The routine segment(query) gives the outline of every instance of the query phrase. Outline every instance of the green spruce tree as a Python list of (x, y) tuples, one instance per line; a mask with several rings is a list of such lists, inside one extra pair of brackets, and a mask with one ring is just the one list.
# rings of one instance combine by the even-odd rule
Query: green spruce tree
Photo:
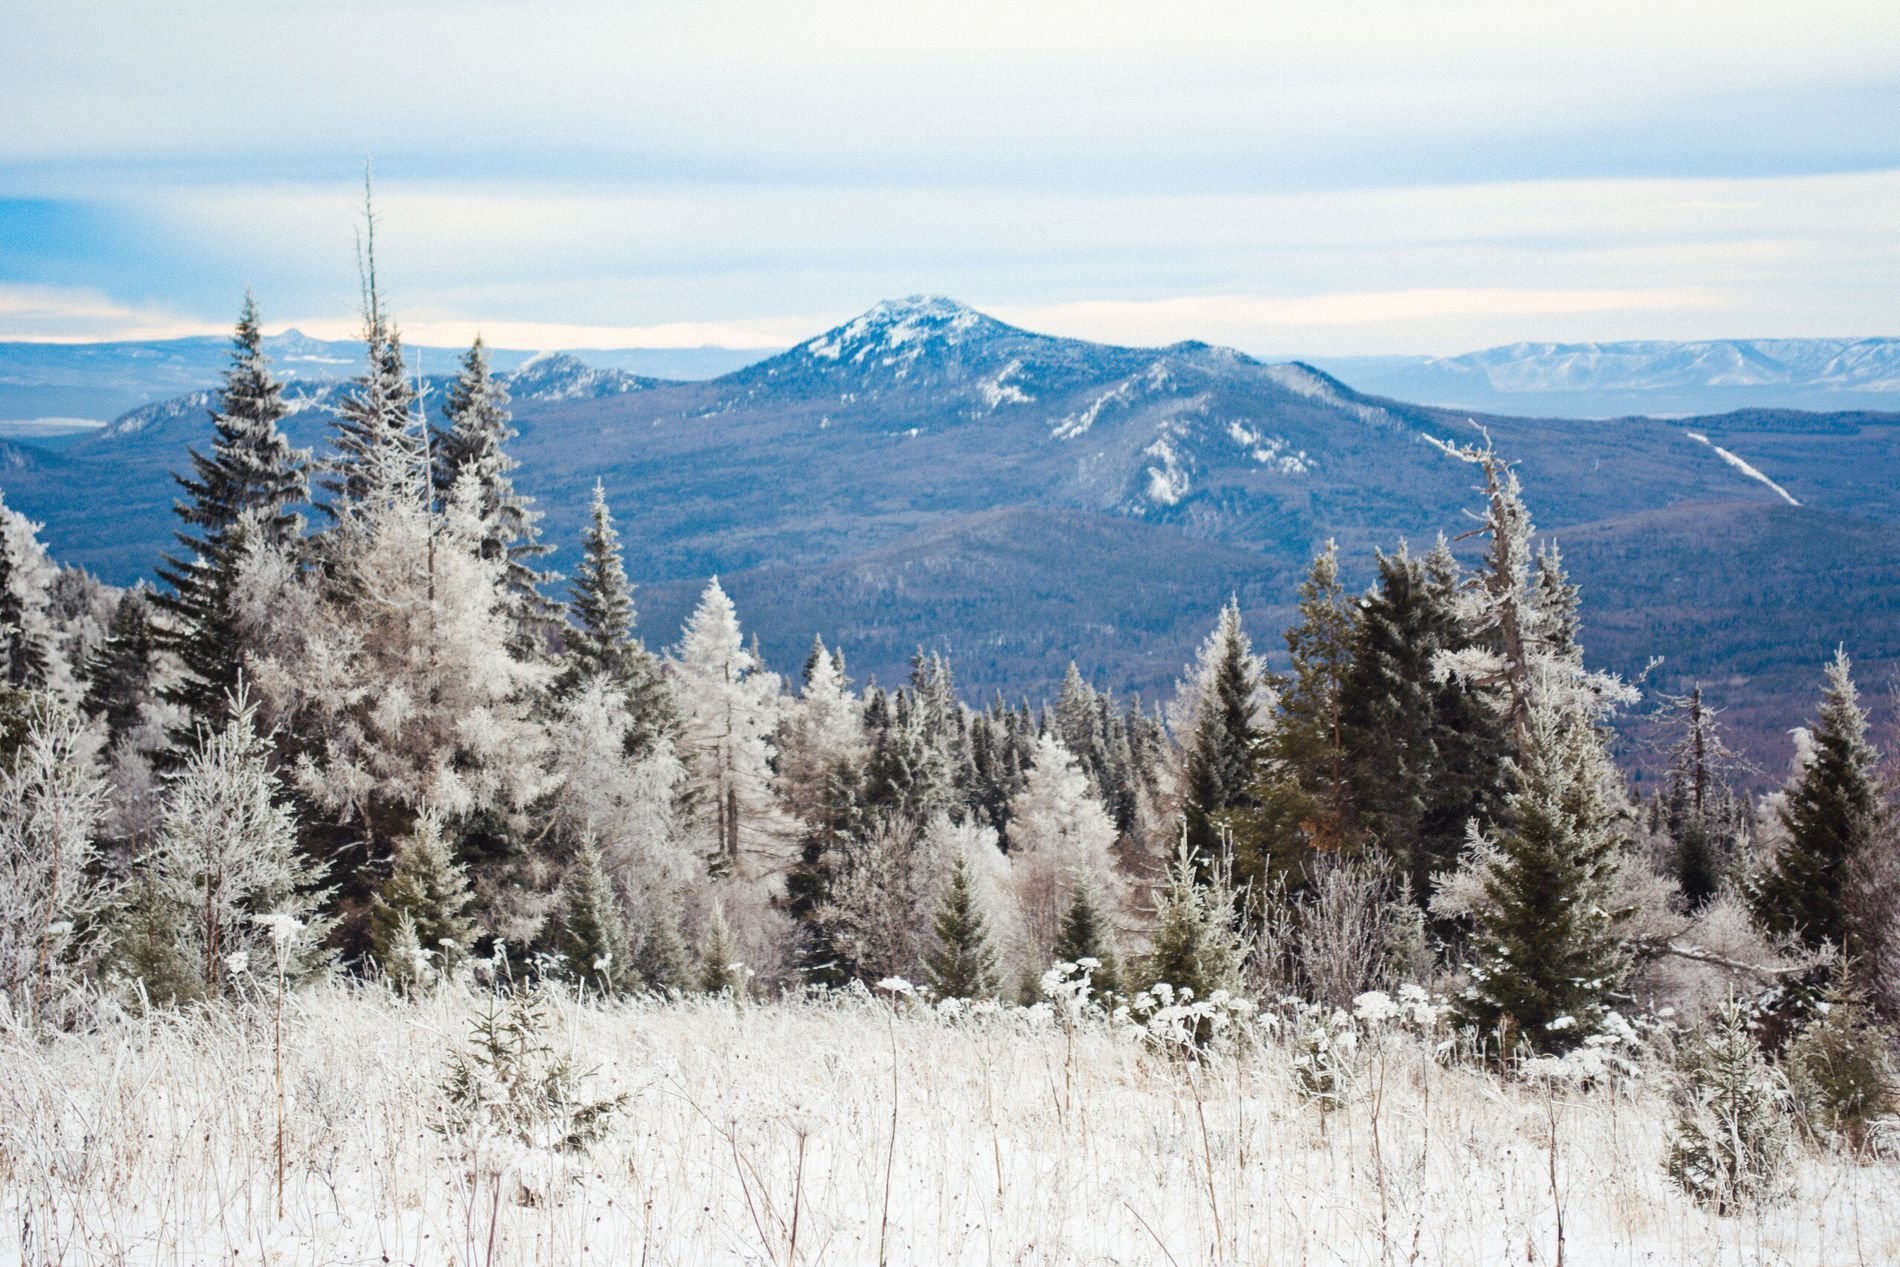
[(464, 869), (457, 862), (439, 816), (427, 811), (418, 816), (414, 830), (396, 846), (390, 873), (373, 897), (368, 931), (372, 953), (390, 979), (403, 984), (420, 983), (430, 975), (421, 968), (425, 960), (430, 972), (449, 973), (473, 947), (475, 928), (467, 913), (473, 899)]
[(699, 989), (708, 994), (732, 993), (736, 997), (743, 988), (743, 967), (737, 961), (737, 953), (731, 929), (724, 913), (723, 905), (715, 901), (707, 923), (706, 942), (701, 958)]
[(949, 880), (939, 901), (932, 923), (932, 942), (922, 955), (927, 982), (939, 998), (971, 999), (994, 996), (997, 986), (997, 956), (986, 921), (978, 906), (967, 859), (960, 854), (954, 860)]
[(697, 984), (693, 961), (681, 933), (678, 903), (669, 895), (656, 894), (650, 904), (648, 922), (643, 932), (634, 965), (640, 985), (649, 991), (668, 993), (688, 990)]
[(1264, 685), (1241, 620), (1237, 599), (1231, 599), (1223, 609), (1214, 635), (1204, 650), (1195, 727), (1188, 747), (1184, 815), (1187, 846), (1203, 879), (1208, 878), (1223, 856), (1236, 815), (1249, 807), (1260, 728), (1258, 709)]
[(1830, 944), (1852, 957), (1860, 953), (1859, 932), (1850, 918), (1848, 887), (1856, 859), (1875, 843), (1879, 826), (1875, 753), (1866, 738), (1867, 719), (1858, 702), (1849, 659), (1843, 649), (1828, 666), (1819, 715), (1811, 732), (1812, 754), (1790, 788), (1781, 815), (1787, 839), (1755, 886), (1753, 907), (1758, 921), (1771, 932), (1793, 936), (1810, 948)]
[(1054, 955), (1057, 962), (1081, 963), (1085, 958), (1096, 961), (1090, 972), (1090, 995), (1096, 999), (1118, 995), (1122, 992), (1119, 964), (1113, 945), (1111, 931), (1097, 906), (1089, 884), (1079, 881), (1069, 908), (1063, 918), (1054, 947)]
[(1365, 842), (1398, 865), (1415, 902), (1427, 902), (1438, 877), (1456, 864), (1471, 822), (1487, 822), (1503, 790), (1502, 737), (1480, 700), (1460, 675), (1438, 673), (1438, 656), (1462, 646), (1456, 604), (1457, 567), (1442, 540), (1423, 560), (1404, 551), (1378, 557), (1378, 581), (1363, 602), (1353, 632), (1350, 665), (1341, 687), (1341, 723), (1347, 750), (1352, 799)]
[(137, 726), (152, 697), (159, 633), (152, 618), (150, 593), (141, 585), (126, 591), (114, 606), (105, 641), (95, 650), (86, 667), (87, 688), (83, 706), (88, 715), (106, 722), (108, 748), (115, 748), (126, 734)]
[(170, 619), (163, 643), (178, 657), (183, 671), (164, 694), (187, 713), (184, 723), (172, 737), (182, 759), (200, 726), (221, 725), (241, 671), (243, 646), (232, 603), (233, 588), (246, 551), (253, 546), (283, 548), (298, 539), (304, 522), (294, 508), (309, 497), (309, 453), (293, 449), (278, 425), (290, 412), (265, 356), (255, 303), (247, 292), (213, 422), (213, 440), (208, 455), (191, 449), (192, 475), (176, 477), (185, 497), (174, 504), (184, 528), (176, 535), (189, 554), (165, 559), (157, 571), (169, 588), (155, 600)]
[(605, 993), (621, 990), (631, 968), (627, 936), (618, 901), (604, 869), (598, 847), (591, 840), (584, 843), (571, 867), (563, 891), (563, 901), (554, 945), (568, 974), (585, 987)]
[(636, 614), (632, 586), (625, 569), (620, 541), (601, 483), (596, 482), (590, 506), (590, 523), (583, 536), (583, 554), (572, 584), (566, 640), (567, 665), (561, 682), (567, 690), (592, 677), (604, 677), (626, 696), (634, 722), (628, 736), (631, 751), (642, 751), (658, 737), (674, 733), (677, 723), (655, 656), (645, 648), (635, 634)]
[(1614, 931), (1614, 877), (1623, 843), (1614, 830), (1613, 809), (1601, 795), (1602, 764), (1596, 738), (1535, 712), (1531, 724), (1534, 741), (1504, 807), (1505, 826), (1488, 843), (1493, 852), (1482, 871), (1483, 898), (1472, 939), (1472, 983), (1459, 999), (1465, 1017), (1486, 1032), (1502, 1030), (1506, 1057), (1520, 1041), (1537, 1051), (1567, 1051), (1597, 1030), (1628, 968)]
[(1247, 951), (1246, 941), (1235, 929), (1235, 899), (1226, 866), (1205, 867), (1184, 842), (1176, 854), (1155, 897), (1155, 921), (1149, 953), (1140, 964), (1140, 984), (1147, 990), (1164, 983), (1176, 991), (1191, 990), (1195, 998), (1205, 998), (1215, 991), (1238, 989)]

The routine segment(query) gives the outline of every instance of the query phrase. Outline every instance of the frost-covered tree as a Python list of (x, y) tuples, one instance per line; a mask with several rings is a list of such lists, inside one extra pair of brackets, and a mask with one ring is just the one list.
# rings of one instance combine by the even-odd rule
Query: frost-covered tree
[(290, 721), (300, 742), (295, 774), (299, 789), (340, 828), (343, 841), (367, 833), (383, 852), (410, 830), (416, 813), (426, 805), (453, 821), (518, 814), (545, 790), (542, 762), (547, 740), (535, 704), (552, 671), (511, 651), (503, 561), (482, 558), (473, 486), (464, 482), (442, 516), (434, 514), (417, 488), (346, 505), (326, 536), (325, 558), (312, 603), (300, 608), (294, 586), (279, 606), (300, 612), (295, 637), (256, 652), (258, 686), (270, 697), (274, 717)]
[(372, 899), (369, 930), (371, 952), (389, 979), (403, 984), (424, 983), (436, 974), (450, 973), (472, 948), (476, 932), (468, 912), (473, 899), (466, 873), (453, 854), (453, 848), (439, 816), (427, 811), (418, 816), (414, 829), (397, 845), (389, 874)]
[(1687, 908), (1696, 911), (1713, 898), (1729, 874), (1741, 818), (1738, 802), (1726, 778), (1741, 762), (1725, 743), (1718, 720), (1719, 711), (1706, 702), (1698, 682), (1687, 696), (1665, 701), (1665, 710), (1680, 731), (1669, 752), (1670, 764), (1662, 804), (1662, 827), (1672, 846), (1671, 868)]
[(733, 935), (722, 904), (715, 902), (708, 918), (699, 982), (700, 990), (711, 995), (738, 991), (744, 986), (743, 965), (738, 961)]
[(813, 914), (812, 922), (823, 929), (825, 942), (836, 958), (830, 973), (813, 976), (819, 981), (831, 976), (873, 982), (888, 976), (913, 976), (919, 962), (931, 912), (933, 869), (915, 823), (897, 816), (881, 813), (843, 844), (827, 902)]
[(1473, 981), (1460, 999), (1466, 1017), (1486, 1029), (1503, 1029), (1507, 1055), (1519, 1040), (1541, 1051), (1569, 1049), (1596, 1031), (1628, 967), (1618, 931), (1623, 909), (1621, 880), (1632, 856), (1627, 831), (1630, 807), (1606, 747), (1605, 723), (1613, 710), (1635, 697), (1618, 679), (1586, 670), (1576, 638), (1575, 596), (1553, 551), (1546, 552), (1533, 575), (1530, 546), (1534, 531), (1516, 476), (1494, 451), (1455, 450), (1484, 471), (1486, 507), (1483, 530), (1491, 539), (1484, 569), (1466, 589), (1462, 615), (1470, 646), (1439, 654), (1440, 672), (1465, 676), (1482, 690), (1509, 737), (1511, 789), (1499, 816), (1503, 825), (1488, 833), (1474, 827), (1458, 873), (1448, 876), (1432, 906), (1443, 917), (1472, 919)]
[(492, 376), (486, 347), (479, 335), (463, 358), (443, 408), (446, 426), (433, 430), (432, 474), (438, 496), (448, 498), (464, 478), (471, 479), (476, 490), (475, 512), (481, 525), (479, 550), (483, 558), (506, 560), (504, 584), (516, 626), (516, 652), (525, 657), (541, 653), (556, 616), (556, 606), (542, 593), (541, 586), (556, 578), (536, 566), (552, 549), (539, 538), (540, 512), (533, 508), (533, 500), (515, 489), (512, 475), (518, 464), (505, 449), (518, 433), (513, 429), (506, 387)]
[(696, 986), (694, 963), (681, 932), (679, 903), (673, 895), (667, 894), (651, 907), (648, 919), (641, 931), (635, 963), (639, 983), (647, 990), (662, 993), (681, 992)]
[(660, 739), (633, 756), (627, 738), (636, 724), (624, 696), (603, 677), (595, 677), (558, 702), (553, 713), (550, 776), (554, 788), (546, 807), (557, 838), (573, 847), (593, 840), (629, 923), (636, 929), (658, 915), (666, 895), (703, 877), (703, 862), (690, 847), (680, 801), (686, 775), (670, 740)]
[(940, 813), (963, 811), (966, 790), (974, 780), (969, 740), (950, 665), (941, 655), (919, 652), (913, 657), (909, 683), (889, 699), (889, 720), (873, 726), (873, 754), (866, 777), (866, 804), (923, 823)]
[(38, 538), (38, 526), (12, 510), (0, 498), (0, 685), (18, 690), (57, 689), (64, 685), (47, 611), (49, 588), (56, 572)]
[(842, 771), (861, 769), (869, 754), (860, 703), (850, 694), (834, 659), (818, 640), (808, 661), (804, 685), (799, 697), (784, 709), (777, 742), (777, 771), (780, 798), (789, 812), (809, 828), (825, 829), (835, 807), (834, 787)]
[(1217, 861), (1225, 834), (1231, 832), (1234, 815), (1249, 804), (1258, 745), (1267, 725), (1271, 697), (1262, 666), (1243, 627), (1237, 599), (1230, 599), (1222, 610), (1215, 630), (1203, 645), (1193, 672), (1182, 690), (1180, 716), (1191, 723), (1187, 743), (1183, 813), (1189, 846), (1205, 870)]
[(184, 495), (174, 506), (183, 527), (177, 538), (188, 554), (163, 561), (158, 573), (170, 588), (156, 599), (171, 621), (165, 644), (179, 659), (182, 671), (166, 693), (188, 717), (173, 739), (181, 751), (191, 746), (197, 724), (218, 725), (242, 671), (244, 644), (231, 607), (235, 576), (246, 546), (284, 546), (300, 537), (304, 521), (294, 508), (309, 498), (309, 452), (292, 449), (279, 425), (290, 411), (265, 356), (255, 303), (248, 292), (234, 335), (230, 362), (212, 419), (213, 439), (208, 454), (190, 449), (191, 474), (176, 476)]
[(1664, 1163), (1670, 1178), (1688, 1195), (1725, 1213), (1784, 1194), (1790, 1158), (1786, 1082), (1766, 1060), (1749, 1028), (1746, 1008), (1732, 1001), (1685, 1044), (1679, 1057), (1675, 1095), (1679, 1118)]
[(1760, 922), (1772, 932), (1793, 936), (1811, 948), (1829, 944), (1853, 957), (1860, 949), (1849, 890), (1857, 860), (1881, 839), (1876, 773), (1878, 757), (1867, 739), (1867, 718), (1859, 703), (1848, 657), (1842, 649), (1827, 666), (1819, 714), (1808, 735), (1807, 755), (1778, 812), (1787, 838), (1754, 885), (1754, 909)]
[(1520, 1040), (1541, 1051), (1564, 1051), (1596, 1032), (1628, 968), (1617, 933), (1617, 875), (1624, 844), (1613, 828), (1616, 809), (1594, 791), (1600, 774), (1590, 741), (1532, 711), (1530, 750), (1524, 755), (1502, 815), (1509, 825), (1487, 836), (1475, 831), (1465, 865), (1476, 875), (1482, 897), (1470, 908), (1474, 917), (1472, 982), (1459, 1001), (1466, 1017), (1486, 1030), (1505, 1029), (1506, 1052)]
[(288, 958), (292, 979), (309, 974), (324, 962), (320, 944), (327, 927), (314, 917), (323, 897), (320, 876), (297, 849), (297, 822), (273, 768), (270, 743), (256, 728), (257, 707), (240, 691), (229, 706), (227, 720), (216, 730), (202, 730), (198, 747), (172, 776), (156, 850), (142, 864), (152, 870), (161, 897), (177, 912), (177, 937), (206, 991), (214, 995), (232, 986), (237, 975), (270, 962), (271, 938), (255, 917), (281, 913), (299, 919), (303, 927)]
[(707, 586), (672, 656), (671, 679), (680, 721), (680, 746), (690, 785), (713, 833), (715, 863), (724, 871), (745, 876), (764, 872), (771, 860), (777, 836), (770, 771), (778, 709), (778, 681), (745, 646), (733, 604), (715, 578)]
[(1050, 962), (1059, 930), (1079, 886), (1089, 886), (1107, 911), (1115, 911), (1121, 904), (1122, 884), (1111, 853), (1116, 837), (1115, 827), (1071, 755), (1054, 736), (1044, 736), (1037, 740), (1024, 788), (1011, 802), (1008, 834), (1012, 885), (1021, 915), (1027, 962), (1041, 966)]
[(330, 498), (324, 509), (335, 515), (347, 506), (358, 506), (393, 495), (420, 495), (426, 486), (426, 449), (416, 390), (407, 377), (399, 332), (384, 307), (376, 273), (374, 212), (368, 206), (366, 181), (365, 233), (361, 263), (363, 339), (366, 357), (365, 369), (337, 410), (332, 437), (333, 452), (325, 462), (322, 483)]
[(1237, 990), (1247, 955), (1246, 943), (1234, 925), (1234, 897), (1226, 866), (1218, 864), (1209, 871), (1184, 843), (1175, 855), (1154, 897), (1154, 922), (1148, 953), (1138, 966), (1140, 984), (1145, 990), (1164, 983), (1175, 991), (1190, 990), (1196, 998), (1205, 998), (1216, 990)]
[(570, 625), (566, 637), (567, 664), (562, 681), (569, 688), (591, 677), (604, 677), (626, 697), (635, 723), (628, 740), (636, 749), (675, 732), (677, 717), (660, 675), (659, 660), (646, 649), (637, 636), (633, 587), (626, 574), (620, 539), (601, 485), (597, 480), (590, 508), (590, 523), (583, 536), (583, 554), (570, 592)]
[(968, 859), (960, 854), (952, 860), (950, 875), (932, 919), (931, 940), (922, 955), (927, 982), (939, 997), (965, 999), (994, 995), (997, 984), (997, 954), (974, 884)]
[(96, 865), (95, 833), (105, 805), (105, 786), (97, 771), (93, 737), (74, 710), (42, 694), (31, 703), (20, 748), (0, 764), (0, 1009), (32, 1023), (46, 1017), (84, 980), (84, 974), (104, 950), (98, 918), (110, 895)]

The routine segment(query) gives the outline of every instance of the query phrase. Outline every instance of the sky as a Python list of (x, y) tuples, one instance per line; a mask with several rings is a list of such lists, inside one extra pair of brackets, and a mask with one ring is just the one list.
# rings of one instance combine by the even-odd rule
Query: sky
[(8, 0), (0, 25), (0, 339), (158, 338), (226, 330), (250, 285), (268, 326), (339, 337), (354, 329), (363, 167), (374, 162), (380, 277), (410, 340), (523, 347), (783, 346), (893, 295), (940, 293), (1038, 330), (1142, 345), (1197, 337), (1263, 355), (1448, 354), (1517, 340), (1900, 335), (1900, 6), (1891, 1), (1498, 3), (1451, 0), (1126, 4), (1118, 0), (833, 4), (787, 0), (535, 5), (352, 0), (158, 4)]

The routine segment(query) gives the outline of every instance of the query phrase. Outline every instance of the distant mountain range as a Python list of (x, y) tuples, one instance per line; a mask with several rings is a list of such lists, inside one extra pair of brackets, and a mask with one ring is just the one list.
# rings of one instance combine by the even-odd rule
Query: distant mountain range
[[(73, 422), (103, 422), (143, 404), (214, 386), (228, 361), (229, 339), (207, 336), (169, 340), (83, 344), (0, 342), (0, 438), (74, 430)], [(728, 372), (759, 359), (757, 350), (706, 347), (678, 349), (619, 349), (572, 353), (595, 369), (671, 379), (700, 379)], [(293, 329), (264, 340), (279, 376), (290, 380), (325, 380), (349, 377), (362, 357), (359, 343), (318, 340)], [(447, 372), (466, 349), (420, 347), (409, 350), (427, 372)], [(492, 348), (491, 359), (498, 371), (514, 371), (538, 356), (534, 352)], [(38, 420), (69, 420), (66, 427), (51, 426)]]
[[(966, 689), (1044, 696), (1070, 661), (1119, 691), (1165, 691), (1229, 592), (1238, 594), (1265, 649), (1276, 653), (1307, 559), (1329, 536), (1340, 541), (1354, 585), (1369, 577), (1373, 550), (1467, 530), (1474, 472), (1439, 447), (1486, 431), (1519, 464), (1538, 522), (1562, 543), (1585, 593), (1586, 643), (1596, 660), (1634, 674), (1656, 653), (1670, 658), (1649, 684), (1671, 690), (1700, 678), (1769, 764), (1785, 760), (1785, 729), (1805, 719), (1823, 659), (1842, 641), (1860, 656), (1869, 685), (1900, 662), (1900, 414), (1756, 410), (1695, 419), (1537, 420), (1413, 405), (1359, 391), (1309, 364), (1271, 364), (1199, 342), (1145, 349), (1101, 345), (1022, 331), (946, 299), (892, 301), (773, 357), (705, 382), (670, 382), (598, 371), (572, 358), (547, 358), (514, 367), (520, 484), (541, 501), (548, 533), (570, 559), (594, 481), (602, 481), (623, 527), (648, 640), (668, 644), (706, 576), (718, 572), (774, 665), (794, 668), (816, 632), (845, 647), (855, 675), (894, 679), (920, 644), (949, 650)], [(54, 552), (120, 583), (146, 574), (172, 533), (170, 472), (209, 431), (202, 393), (133, 410), (99, 432), (57, 447), (14, 440), (0, 446), (0, 485), (10, 503), (43, 521)], [(305, 379), (292, 385), (294, 440), (321, 446), (337, 386)]]
[[(1745, 409), (1900, 410), (1900, 338), (1715, 340), (1697, 342), (1523, 343), (1455, 356), (1305, 357), (1305, 361), (1365, 393), (1423, 404), (1509, 414), (1595, 418), (1626, 416), (1683, 416)], [(140, 405), (215, 385), (225, 362), (229, 342), (219, 336), (146, 342), (66, 344), (0, 343), (0, 438), (56, 436), (86, 429)], [(762, 359), (759, 351), (708, 346), (683, 349), (609, 349), (570, 353), (589, 366), (653, 378), (698, 381), (734, 372)], [(328, 379), (350, 374), (361, 352), (354, 342), (323, 341), (292, 330), (265, 340), (283, 378)], [(446, 370), (464, 349), (416, 348), (427, 371)], [(490, 353), (498, 370), (514, 371), (537, 353), (497, 348)]]
[(1314, 362), (1365, 391), (1433, 405), (1545, 416), (1689, 415), (1755, 408), (1791, 408), (1823, 411), (1900, 409), (1900, 339), (1743, 339), (1690, 342), (1522, 343), (1451, 357), (1321, 358)]

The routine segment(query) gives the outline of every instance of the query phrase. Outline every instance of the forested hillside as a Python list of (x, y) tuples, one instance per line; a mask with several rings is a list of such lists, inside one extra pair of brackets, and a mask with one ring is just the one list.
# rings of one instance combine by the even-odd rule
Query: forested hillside
[[(550, 356), (501, 376), (512, 396), (520, 486), (547, 515), (548, 567), (571, 571), (592, 487), (600, 480), (627, 531), (627, 560), (651, 628), (671, 638), (713, 572), (744, 609), (769, 665), (792, 671), (815, 634), (849, 645), (860, 674), (896, 683), (918, 647), (952, 656), (967, 690), (1039, 699), (1055, 691), (1071, 659), (1101, 685), (1152, 699), (1167, 691), (1199, 640), (1205, 610), (1236, 594), (1255, 627), (1278, 630), (1293, 620), (1293, 581), (1327, 539), (1336, 540), (1351, 589), (1374, 580), (1376, 549), (1428, 548), (1442, 531), (1469, 562), (1470, 472), (1430, 441), (1479, 442), (1481, 425), (1535, 493), (1541, 529), (1567, 549), (1603, 663), (1631, 677), (1662, 656), (1650, 684), (1676, 694), (1707, 682), (1757, 762), (1779, 769), (1817, 664), (1845, 641), (1877, 680), (1900, 660), (1900, 612), (1889, 599), (1900, 512), (1888, 473), (1900, 463), (1900, 415), (1751, 413), (1693, 420), (1537, 421), (1433, 411), (1365, 396), (1317, 372), (1194, 344), (1158, 349), (1119, 348), (1030, 334), (943, 299), (893, 301), (781, 355), (709, 383), (662, 383)], [(58, 452), (13, 444), (0, 480), (12, 504), (40, 522), (56, 557), (121, 584), (146, 575), (170, 537), (173, 471), (187, 446), (209, 442), (209, 392), (144, 407)], [(290, 441), (324, 454), (344, 384), (307, 376), (286, 384)], [(424, 377), (425, 410), (440, 424), (453, 376)], [(1266, 638), (1265, 655), (1284, 669), (1279, 640)]]

